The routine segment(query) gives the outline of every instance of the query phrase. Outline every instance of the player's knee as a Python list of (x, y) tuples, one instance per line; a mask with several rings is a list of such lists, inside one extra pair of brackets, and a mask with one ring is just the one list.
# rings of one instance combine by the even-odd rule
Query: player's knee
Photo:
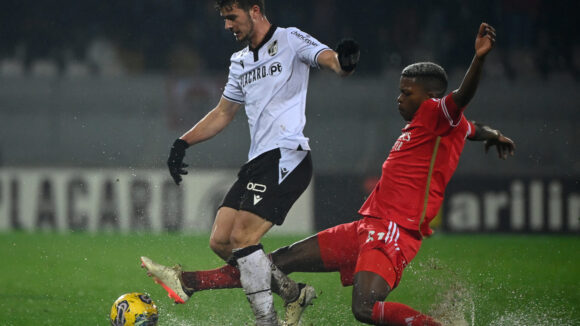
[(231, 254), (232, 250), (231, 242), (230, 244), (229, 239), (222, 239), (215, 237), (211, 237), (209, 243), (210, 248), (219, 256), (226, 261)]
[(358, 300), (353, 300), (352, 305), (352, 312), (355, 318), (356, 319), (361, 322), (367, 323), (372, 322), (372, 306), (367, 304), (366, 302)]
[(230, 235), (229, 240), (231, 244), (233, 249), (238, 248), (243, 248), (254, 244), (259, 243), (259, 239), (254, 239), (251, 234), (251, 233), (245, 231), (241, 229), (234, 229)]

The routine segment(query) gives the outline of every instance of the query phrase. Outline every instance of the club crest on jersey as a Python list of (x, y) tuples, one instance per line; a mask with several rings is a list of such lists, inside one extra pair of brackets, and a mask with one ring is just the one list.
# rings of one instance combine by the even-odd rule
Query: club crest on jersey
[(273, 56), (277, 54), (278, 48), (278, 44), (277, 40), (273, 40), (275, 41), (268, 47), (268, 54), (271, 56)]

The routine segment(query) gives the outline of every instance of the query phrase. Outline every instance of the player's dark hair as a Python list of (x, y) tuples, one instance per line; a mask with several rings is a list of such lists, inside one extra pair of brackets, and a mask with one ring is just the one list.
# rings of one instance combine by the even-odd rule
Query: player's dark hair
[(247, 11), (255, 5), (259, 7), (262, 14), (265, 15), (265, 0), (216, 0), (215, 4), (215, 8), (219, 11), (224, 8), (231, 9), (233, 5), (235, 5), (242, 10)]
[(448, 85), (448, 79), (445, 70), (440, 66), (431, 62), (418, 62), (410, 65), (404, 68), (401, 74), (402, 77), (415, 78), (417, 82), (423, 86), (427, 92), (433, 92), (438, 99), (444, 96)]

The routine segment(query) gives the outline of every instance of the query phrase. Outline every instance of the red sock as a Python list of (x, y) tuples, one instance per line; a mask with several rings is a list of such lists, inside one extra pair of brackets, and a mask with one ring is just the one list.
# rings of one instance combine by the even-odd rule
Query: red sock
[(430, 316), (423, 314), (404, 304), (392, 302), (383, 302), (377, 301), (373, 307), (372, 318), (376, 325), (393, 325), (416, 326), (441, 326), (441, 324), (437, 322)]
[(240, 277), (240, 273), (238, 269), (230, 265), (225, 265), (225, 266), (212, 270), (204, 271), (186, 272), (182, 272), (182, 279), (185, 286), (197, 291), (212, 289), (235, 288), (241, 288)]

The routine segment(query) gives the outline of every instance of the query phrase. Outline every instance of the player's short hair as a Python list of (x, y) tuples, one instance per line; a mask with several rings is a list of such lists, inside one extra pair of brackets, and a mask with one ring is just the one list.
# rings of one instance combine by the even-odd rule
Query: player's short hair
[(265, 15), (265, 0), (216, 0), (215, 4), (215, 8), (219, 11), (224, 8), (231, 9), (233, 5), (235, 5), (242, 10), (247, 11), (255, 5), (259, 7), (262, 14)]
[(440, 98), (444, 96), (448, 85), (448, 80), (446, 72), (441, 66), (431, 62), (418, 62), (410, 65), (404, 68), (401, 74), (402, 77), (406, 77), (413, 78), (424, 87), (426, 91), (435, 93), (436, 97)]

